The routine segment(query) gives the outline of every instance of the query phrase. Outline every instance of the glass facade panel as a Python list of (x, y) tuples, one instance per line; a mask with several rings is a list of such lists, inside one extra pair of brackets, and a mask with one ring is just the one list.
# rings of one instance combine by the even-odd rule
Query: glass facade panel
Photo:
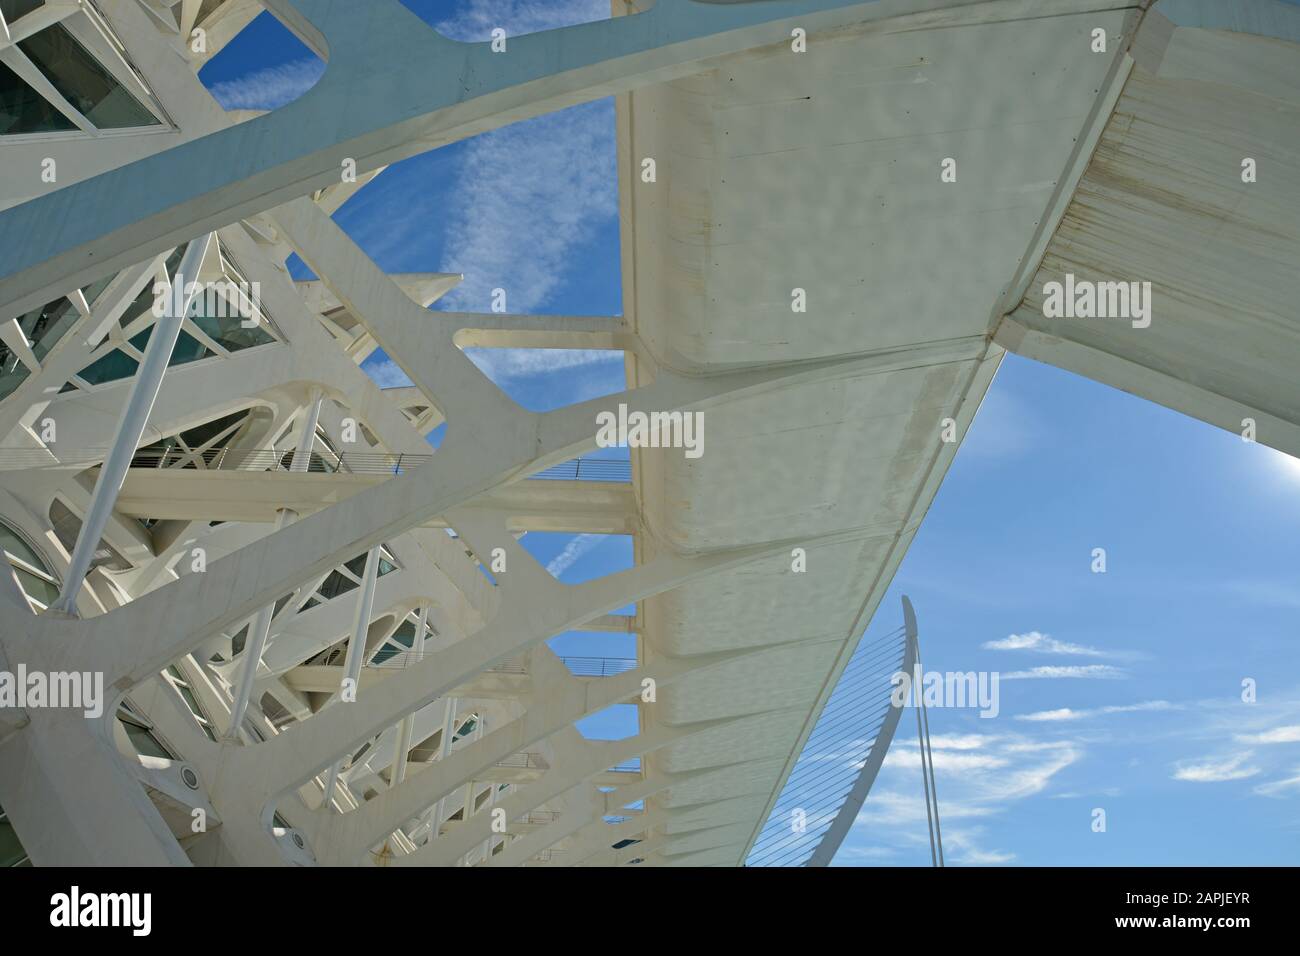
[[(58, 595), (59, 586), (44, 558), (20, 535), (10, 527), (0, 521), (0, 561), (10, 566), (22, 590), (28, 597), (44, 606), (49, 606)], [(28, 567), (20, 566), (20, 562)]]
[(29, 375), (30, 371), (15, 354), (11, 351), (0, 341), (0, 399), (4, 398), (14, 391)]
[[(259, 324), (247, 329), (243, 325), (243, 320), (237, 315), (215, 316), (208, 313), (214, 311), (206, 303), (195, 311), (192, 320), (208, 336), (228, 350), (232, 352), (276, 341)], [(235, 310), (236, 306), (228, 306), (227, 313)]]
[(118, 718), (126, 733), (132, 745), (141, 756), (149, 756), (171, 760), (176, 759), (150, 730), (119, 712)]
[(93, 305), (98, 297), (116, 277), (118, 273), (113, 273), (98, 280), (82, 288), (82, 292), (88, 304)]
[(0, 867), (14, 867), (31, 865), (12, 825), (2, 807), (0, 807)]
[(30, 565), (45, 570), (49, 570), (43, 558), (22, 539), (19, 535), (4, 524), (0, 523), (0, 549)]
[(332, 571), (319, 588), (319, 592), (326, 600), (330, 600), (359, 586), (356, 582), (337, 571)]
[(133, 375), (138, 367), (138, 362), (133, 358), (120, 351), (115, 349), (81, 370), (77, 375), (89, 384), (97, 385), (120, 380)]
[(77, 126), (3, 63), (0, 63), (0, 135), (54, 132), (76, 130)]
[(29, 312), (19, 318), (19, 324), (31, 345), (32, 350), (39, 362), (43, 360), (72, 325), (77, 321), (80, 315), (66, 296), (62, 296), (38, 308)]
[(44, 0), (0, 0), (0, 11), (3, 15), (6, 22), (12, 24), (20, 17), (41, 7)]
[(159, 121), (100, 64), (64, 26), (56, 24), (20, 42), (19, 47), (66, 100), (99, 129), (129, 128), (159, 125)]
[[(169, 367), (183, 364), (214, 355), (204, 345), (188, 333), (182, 330), (179, 334), (169, 361)], [(147, 345), (155, 326), (151, 325), (128, 340), (134, 347), (143, 352)], [(195, 443), (189, 442), (192, 448)]]
[(30, 597), (48, 607), (58, 596), (59, 590), (56, 585), (21, 568), (15, 567), (14, 571), (24, 592)]

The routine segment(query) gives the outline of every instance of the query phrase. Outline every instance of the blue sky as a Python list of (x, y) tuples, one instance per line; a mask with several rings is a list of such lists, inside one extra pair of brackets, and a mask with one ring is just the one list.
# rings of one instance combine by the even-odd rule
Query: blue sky
[[(981, 720), (972, 710), (936, 709), (929, 712), (945, 844), (951, 864), (1293, 864), (1300, 830), (1300, 462), (1162, 408), (1064, 372), (1008, 356), (867, 636), (898, 627), (900, 594), (910, 595), (918, 611), (925, 661), (934, 670), (1001, 672), (1000, 716)], [(488, 312), (491, 288), (507, 288), (509, 312), (613, 315), (621, 312), (612, 103), (605, 100), (510, 127), (391, 166), (338, 212), (339, 223), (387, 271), (465, 272), (465, 282), (433, 307)], [(836, 861), (840, 865), (929, 865), (919, 765), (908, 715), (864, 811)], [(202, 78), (227, 107), (275, 107), (301, 94), (319, 76), (320, 64), (265, 14), (205, 68)], [(475, 357), (500, 385), (529, 408), (553, 408), (624, 387), (619, 354), (494, 350)], [(497, 23), (516, 34), (606, 15), (606, 0), (411, 2), (406, 5), (451, 36), (480, 40)], [(627, 538), (531, 534), (522, 543), (564, 581), (574, 582), (629, 566), (632, 551)], [(628, 637), (574, 633), (551, 642), (561, 654), (631, 656)], [(592, 736), (622, 736), (631, 730), (627, 708), (583, 722)], [(366, 367), (382, 385), (405, 379), (379, 354)], [(1106, 549), (1107, 573), (1091, 572), (1093, 548)], [(1257, 702), (1240, 700), (1244, 678), (1257, 681)], [(1093, 809), (1106, 810), (1106, 833), (1092, 832)]]

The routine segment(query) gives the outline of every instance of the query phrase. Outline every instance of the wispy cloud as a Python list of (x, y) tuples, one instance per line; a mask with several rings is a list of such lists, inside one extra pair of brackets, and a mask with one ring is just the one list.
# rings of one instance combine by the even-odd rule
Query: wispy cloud
[(1001, 680), (1032, 679), (1126, 679), (1129, 675), (1125, 670), (1109, 665), (1069, 665), (1055, 666), (1048, 665), (1001, 674)]
[(1300, 768), (1296, 768), (1296, 775), (1256, 786), (1252, 789), (1256, 795), (1268, 797), (1279, 797), (1289, 795), (1293, 793), (1300, 794)]
[(575, 535), (567, 544), (564, 549), (547, 563), (547, 570), (550, 574), (558, 579), (574, 564), (582, 557), (591, 551), (603, 541), (605, 536), (598, 534), (584, 534)]
[(1185, 763), (1178, 766), (1173, 775), (1173, 779), (1191, 782), (1220, 782), (1248, 778), (1256, 775), (1261, 772), (1257, 766), (1242, 766), (1254, 755), (1249, 751), (1226, 758), (1195, 763)]
[(456, 16), (437, 22), (435, 27), (443, 34), (451, 38), (464, 41), (481, 41), (489, 39), (494, 28), (504, 29), (509, 37), (561, 27), (577, 23), (607, 19), (611, 16), (609, 0), (470, 0), (468, 6)]
[(1079, 720), (1100, 715), (1137, 712), (1167, 711), (1181, 709), (1181, 705), (1176, 705), (1164, 700), (1152, 700), (1129, 705), (1119, 705), (1088, 709), (1079, 709), (1063, 708), (1019, 715), (1015, 718), (1023, 721), (1044, 722), (1058, 722)]
[(982, 848), (978, 843), (985, 838), (986, 830), (983, 826), (956, 829), (952, 828), (943, 834), (945, 846), (945, 861), (973, 866), (996, 866), (1012, 862), (1016, 857), (1015, 853)]
[(1035, 631), (1022, 634), (1012, 634), (1003, 639), (986, 641), (981, 647), (988, 650), (1029, 650), (1043, 653), (1100, 657), (1106, 656), (1104, 652), (1091, 647), (1060, 641), (1048, 635)]
[[(1015, 854), (999, 847), (988, 847), (984, 828), (969, 824), (1007, 812), (1018, 802), (1042, 793), (1059, 773), (1083, 758), (1082, 746), (1070, 740), (1040, 740), (1016, 734), (955, 734), (936, 736), (931, 740), (945, 846), (953, 863), (990, 865), (1011, 862)], [(869, 863), (871, 856), (885, 856), (887, 847), (921, 858), (928, 856), (925, 805), (919, 794), (919, 751), (915, 743), (896, 739), (885, 761), (880, 778), (855, 822), (854, 841), (867, 837), (872, 843), (858, 860)]]
[(1280, 727), (1254, 734), (1240, 734), (1235, 737), (1237, 741), (1253, 745), (1264, 744), (1294, 743), (1300, 741), (1300, 725), (1293, 725)]
[(256, 109), (272, 110), (296, 99), (313, 86), (324, 72), (325, 64), (317, 58), (304, 58), (299, 60), (258, 70), (237, 79), (215, 83), (208, 90), (225, 110)]
[(575, 250), (593, 239), (600, 226), (614, 222), (617, 212), (617, 182), (612, 101), (599, 101), (529, 120), (481, 135), (466, 143), (444, 224), (447, 271), (464, 272), (465, 280), (442, 300), (448, 309), (486, 312), (493, 307), (493, 289), (505, 290), (505, 311), (516, 313), (536, 312), (559, 287), (571, 268)]
[(622, 352), (598, 350), (526, 349), (501, 349), (471, 348), (465, 353), (493, 382), (505, 386), (558, 372), (583, 372), (581, 376), (567, 376), (564, 381), (564, 403), (578, 402), (622, 389), (625, 385)]

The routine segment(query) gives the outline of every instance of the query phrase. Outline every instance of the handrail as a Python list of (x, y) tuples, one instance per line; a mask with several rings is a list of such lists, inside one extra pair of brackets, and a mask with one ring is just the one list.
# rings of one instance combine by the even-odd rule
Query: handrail
[[(138, 450), (130, 463), (130, 468), (239, 471), (289, 471), (297, 451), (223, 446), (188, 452), (169, 443), (165, 448), (146, 448)], [(432, 452), (427, 454), (345, 451), (337, 455), (312, 451), (305, 472), (317, 474), (398, 475), (414, 470), (434, 457)], [(108, 452), (108, 448), (56, 449), (0, 449), (0, 467), (37, 468), (93, 467), (102, 462)], [(631, 479), (631, 461), (578, 457), (529, 475), (528, 479), (630, 483)]]
[(497, 761), (494, 766), (511, 769), (548, 769), (540, 754), (531, 752), (524, 752), (511, 755)]
[[(634, 669), (640, 664), (636, 658), (600, 657), (559, 657), (560, 661), (566, 665), (574, 676), (585, 677), (603, 677), (621, 674)], [(408, 649), (397, 653), (381, 661), (372, 661), (364, 665), (369, 668), (402, 670), (413, 666), (418, 662)], [(486, 669), (485, 673), (523, 675), (529, 673), (522, 658), (510, 658)]]

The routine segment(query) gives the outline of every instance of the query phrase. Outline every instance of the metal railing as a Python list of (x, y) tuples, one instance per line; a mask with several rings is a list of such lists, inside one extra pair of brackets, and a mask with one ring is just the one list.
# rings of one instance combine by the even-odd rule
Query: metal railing
[(533, 810), (514, 821), (519, 824), (530, 825), (545, 825), (553, 822), (560, 818), (560, 811)]
[[(634, 669), (639, 665), (636, 658), (597, 657), (559, 657), (576, 677), (599, 677), (614, 676)], [(408, 650), (399, 652), (381, 661), (371, 661), (364, 666), (371, 668), (400, 670), (414, 666), (417, 662), (413, 653)], [(525, 661), (521, 656), (505, 660), (486, 669), (486, 673), (524, 675), (528, 673)]]
[(561, 660), (575, 676), (586, 677), (603, 677), (621, 674), (634, 669), (638, 666), (638, 661), (634, 658), (594, 657), (560, 657)]
[(531, 475), (530, 478), (544, 480), (577, 480), (611, 482), (631, 482), (631, 463), (627, 460), (584, 458), (579, 457)]
[[(289, 471), (297, 453), (293, 450), (255, 449), (224, 447), (195, 452), (172, 447), (161, 449), (141, 449), (131, 461), (131, 468), (171, 468), (234, 471)], [(336, 457), (312, 452), (305, 469), (309, 473), (336, 473), (381, 475), (400, 474), (418, 467), (432, 458), (433, 454), (393, 454), (382, 452), (344, 452)]]
[[(242, 471), (289, 471), (296, 454), (294, 450), (217, 447), (195, 452), (168, 445), (163, 448), (145, 448), (137, 451), (130, 464), (130, 468)], [(404, 453), (345, 451), (338, 455), (311, 453), (306, 472), (316, 474), (400, 475), (419, 467), (433, 458), (433, 453)], [(527, 476), (533, 480), (558, 480), (631, 483), (631, 463), (627, 460), (588, 458), (578, 457)], [(0, 449), (0, 467), (93, 467), (107, 456), (109, 448), (62, 449), (55, 446), (50, 449)]]
[(525, 752), (508, 756), (497, 761), (494, 766), (511, 769), (531, 769), (544, 770), (548, 767), (539, 753)]

